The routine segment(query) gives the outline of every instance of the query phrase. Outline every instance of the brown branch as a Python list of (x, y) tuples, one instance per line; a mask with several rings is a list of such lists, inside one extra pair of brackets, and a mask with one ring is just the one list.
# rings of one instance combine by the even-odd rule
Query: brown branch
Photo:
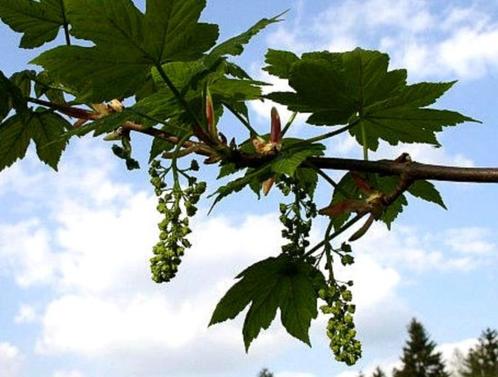
[(329, 169), (355, 171), (377, 173), (385, 175), (405, 175), (412, 180), (420, 180), (424, 179), (429, 180), (463, 182), (498, 183), (498, 168), (469, 168), (426, 164), (414, 162), (399, 162), (387, 160), (369, 161), (351, 159), (315, 157), (307, 160), (319, 168), (324, 169)]
[[(338, 158), (314, 157), (306, 160), (304, 164), (309, 164), (320, 169), (327, 169), (364, 172), (377, 173), (384, 175), (391, 175), (404, 176), (407, 181), (412, 182), (418, 180), (429, 180), (459, 182), (494, 183), (498, 183), (498, 168), (471, 168), (425, 164), (411, 161), (387, 160), (367, 161), (363, 160)], [(253, 154), (248, 154), (237, 150), (233, 150), (229, 158), (230, 162), (241, 168), (246, 167), (258, 167), (272, 160), (279, 153), (265, 155)], [(140, 125), (131, 123), (127, 127), (131, 126), (132, 130), (147, 134), (154, 137), (159, 137), (174, 143), (178, 143), (179, 139), (164, 132), (153, 128), (146, 128)], [(195, 153), (207, 156), (211, 156), (214, 152), (203, 144), (199, 143), (194, 143), (189, 141), (183, 145), (187, 148), (195, 144), (199, 147)]]
[[(181, 140), (180, 138), (164, 131), (156, 129), (157, 128), (148, 127), (129, 121), (128, 121), (123, 124), (122, 128), (125, 130), (133, 131), (159, 138), (174, 144), (179, 144)], [(208, 149), (204, 144), (194, 142), (187, 140), (182, 143), (182, 147), (192, 149), (195, 153), (206, 156), (212, 156), (213, 152)]]
[[(422, 180), (429, 180), (459, 182), (498, 183), (498, 168), (471, 168), (448, 166), (425, 164), (416, 162), (395, 160), (387, 160), (369, 161), (353, 159), (318, 157), (314, 157), (306, 160), (303, 164), (308, 164), (320, 169), (327, 169), (376, 173), (384, 175), (392, 175), (403, 176), (411, 181)], [(249, 167), (256, 168), (278, 156), (278, 152), (264, 155), (256, 154), (247, 154), (236, 149), (230, 151), (229, 156), (225, 156), (229, 161), (234, 163), (238, 168)], [(70, 116), (82, 119), (92, 120), (100, 116), (99, 114), (62, 104), (57, 104), (29, 97), (30, 102), (49, 107)], [(163, 139), (174, 144), (181, 142), (179, 138), (164, 131), (153, 128), (148, 128), (133, 122), (125, 122), (123, 128)], [(195, 147), (195, 153), (206, 156), (212, 157), (215, 152), (210, 146), (203, 143), (198, 143), (187, 141), (181, 145), (185, 148)]]
[(67, 104), (60, 104), (47, 101), (35, 98), (29, 97), (28, 101), (38, 105), (45, 106), (71, 117), (80, 119), (85, 120), (95, 120), (99, 118), (99, 114), (92, 112), (76, 107), (71, 106)]

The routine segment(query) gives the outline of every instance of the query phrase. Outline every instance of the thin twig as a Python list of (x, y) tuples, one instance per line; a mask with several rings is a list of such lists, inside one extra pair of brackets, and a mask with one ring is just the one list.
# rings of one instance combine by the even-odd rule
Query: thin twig
[(352, 219), (345, 224), (339, 229), (335, 232), (327, 237), (326, 237), (320, 242), (307, 252), (306, 252), (305, 256), (307, 256), (311, 255), (322, 247), (328, 242), (338, 236), (344, 232), (359, 221), (362, 218), (367, 214), (365, 213), (361, 214), (358, 214)]
[(298, 112), (293, 112), (291, 115), (291, 116), (284, 127), (284, 128), (281, 133), (282, 137), (284, 136), (290, 127), (293, 123), (297, 116)]

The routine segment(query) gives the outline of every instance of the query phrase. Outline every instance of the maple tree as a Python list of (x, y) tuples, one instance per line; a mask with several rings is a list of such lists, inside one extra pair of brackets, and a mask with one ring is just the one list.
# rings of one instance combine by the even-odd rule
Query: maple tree
[[(24, 70), (7, 77), (0, 71), (0, 171), (22, 158), (33, 140), (39, 159), (55, 169), (70, 139), (87, 135), (117, 142), (111, 148), (130, 170), (140, 166), (133, 156), (132, 134), (139, 133), (151, 136), (149, 174), (158, 199), (158, 210), (163, 216), (151, 262), (152, 278), (160, 284), (175, 277), (183, 255), (189, 247), (189, 219), (197, 213), (197, 204), (206, 190), (206, 183), (198, 180), (199, 163), (191, 157), (202, 156), (204, 164), (218, 167), (219, 179), (236, 176), (213, 192), (215, 204), (247, 187), (260, 196), (275, 187), (284, 196), (279, 208), (285, 242), (280, 255), (256, 263), (239, 274), (235, 284), (220, 301), (212, 315), (211, 325), (234, 318), (249, 305), (242, 329), (246, 350), (261, 331), (268, 328), (279, 310), (281, 321), (289, 334), (309, 344), (309, 326), (320, 310), (330, 318), (326, 330), (335, 359), (353, 365), (362, 354), (355, 327), (351, 288), (353, 281), (342, 282), (333, 274), (336, 262), (348, 266), (355, 262), (351, 243), (365, 234), (374, 221), (382, 221), (389, 227), (407, 204), (407, 194), (446, 207), (431, 180), (480, 182), (498, 182), (497, 169), (436, 166), (418, 163), (405, 153), (395, 160), (369, 161), (369, 151), (376, 151), (381, 140), (389, 144), (414, 143), (440, 145), (436, 135), (448, 127), (476, 120), (453, 111), (430, 108), (455, 82), (407, 84), (407, 72), (403, 69), (390, 70), (388, 54), (358, 48), (348, 52), (309, 52), (299, 56), (290, 51), (268, 50), (264, 70), (289, 84), (291, 91), (262, 93), (266, 83), (255, 80), (229, 58), (240, 55), (251, 38), (271, 24), (281, 21), (281, 15), (260, 21), (241, 34), (218, 44), (218, 25), (198, 22), (206, 0), (147, 0), (145, 12), (141, 12), (131, 0), (0, 0), (0, 19), (13, 30), (22, 34), (20, 48), (36, 48), (54, 40), (62, 29), (65, 44), (46, 50), (30, 62), (37, 70)], [(259, 133), (250, 122), (248, 101), (271, 100), (286, 106), (294, 114), (283, 122), (275, 108), (269, 115), (269, 129)], [(344, 133), (352, 135), (363, 152), (363, 160), (332, 157), (324, 142)], [(320, 134), (307, 139), (285, 137), (297, 114), (307, 114), (307, 124)], [(320, 214), (330, 220), (320, 243), (311, 246), (309, 236), (313, 220)], [(314, 196), (318, 183), (330, 186), (332, 200), (329, 204), (315, 203)], [(239, 121), (237, 128), (218, 130), (220, 118), (228, 111)], [(328, 168), (347, 172), (337, 183), (327, 173)], [(348, 242), (337, 242), (345, 231), (357, 227)]]

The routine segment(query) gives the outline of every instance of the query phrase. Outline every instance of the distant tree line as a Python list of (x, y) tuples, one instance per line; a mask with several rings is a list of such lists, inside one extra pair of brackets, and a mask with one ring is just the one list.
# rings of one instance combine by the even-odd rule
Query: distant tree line
[[(431, 340), (423, 325), (414, 318), (408, 326), (408, 339), (402, 351), (401, 362), (401, 366), (392, 370), (392, 377), (498, 377), (498, 331), (489, 328), (483, 331), (476, 345), (469, 350), (467, 354), (457, 353), (458, 357), (458, 364), (455, 371), (450, 372), (442, 356), (441, 352), (436, 351), (437, 344)], [(387, 373), (378, 366), (370, 377), (388, 377)], [(258, 373), (258, 377), (275, 377), (266, 367)], [(359, 372), (358, 377), (367, 377), (363, 372)]]

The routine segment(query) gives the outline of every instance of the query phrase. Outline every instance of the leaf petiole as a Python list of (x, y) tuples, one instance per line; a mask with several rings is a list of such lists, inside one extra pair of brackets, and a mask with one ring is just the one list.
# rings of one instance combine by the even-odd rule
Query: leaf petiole
[(293, 123), (297, 116), (298, 112), (293, 112), (291, 115), (291, 116), (284, 127), (284, 128), (282, 131), (281, 136), (283, 137), (286, 133), (290, 127)]

